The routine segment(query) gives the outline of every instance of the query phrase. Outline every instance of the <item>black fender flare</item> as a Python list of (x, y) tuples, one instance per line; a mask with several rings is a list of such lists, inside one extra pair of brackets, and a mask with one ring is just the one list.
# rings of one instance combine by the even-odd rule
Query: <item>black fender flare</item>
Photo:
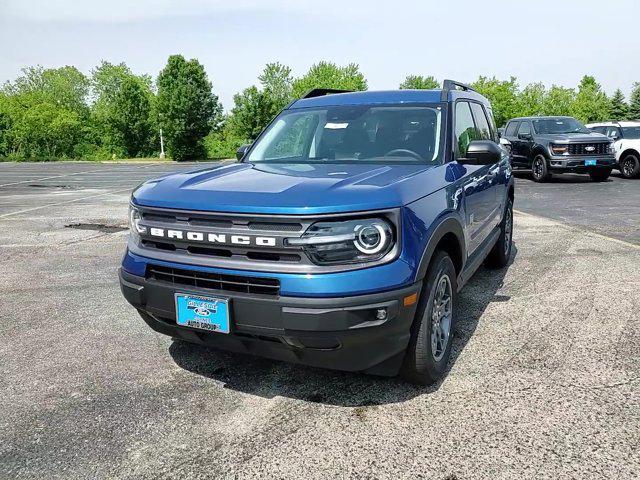
[(531, 152), (532, 152), (531, 161), (533, 161), (534, 157), (538, 154), (542, 154), (548, 161), (549, 157), (548, 150), (547, 151), (546, 147), (540, 144), (536, 144), (532, 147)]
[(455, 265), (459, 268), (458, 275), (463, 270), (466, 259), (466, 243), (462, 224), (459, 219), (451, 215), (440, 220), (440, 222), (433, 232), (427, 243), (419, 264), (416, 276), (416, 281), (422, 280), (425, 276), (436, 247), (445, 235), (452, 233), (457, 238), (461, 256), (459, 265)]

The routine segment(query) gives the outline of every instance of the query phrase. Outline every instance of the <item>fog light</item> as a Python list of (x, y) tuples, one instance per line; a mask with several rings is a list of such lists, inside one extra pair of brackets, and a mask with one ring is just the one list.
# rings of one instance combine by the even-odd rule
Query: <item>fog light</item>
[(387, 316), (387, 312), (386, 308), (381, 308), (376, 310), (376, 319), (379, 320), (386, 320)]

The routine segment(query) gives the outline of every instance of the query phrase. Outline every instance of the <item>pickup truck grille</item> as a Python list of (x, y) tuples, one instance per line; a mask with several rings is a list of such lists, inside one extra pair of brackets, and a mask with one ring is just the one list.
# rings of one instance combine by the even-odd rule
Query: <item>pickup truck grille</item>
[(152, 265), (147, 266), (147, 278), (176, 285), (193, 287), (225, 292), (270, 295), (275, 296), (279, 295), (280, 283), (277, 279), (243, 276), (221, 274), (174, 268)]
[(604, 155), (608, 154), (608, 143), (599, 142), (601, 143), (572, 143), (568, 144), (568, 151), (569, 155)]

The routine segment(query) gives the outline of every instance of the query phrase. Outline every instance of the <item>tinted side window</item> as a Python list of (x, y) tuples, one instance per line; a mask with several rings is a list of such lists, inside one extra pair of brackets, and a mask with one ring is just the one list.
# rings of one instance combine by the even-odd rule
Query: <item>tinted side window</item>
[(483, 109), (481, 105), (476, 103), (470, 103), (471, 107), (479, 135), (481, 140), (493, 140), (491, 130), (487, 119)]
[(597, 127), (591, 127), (590, 130), (596, 133), (605, 134), (606, 134), (607, 127), (601, 126)]
[(505, 131), (505, 136), (509, 136), (514, 137), (516, 134), (517, 129), (519, 122), (515, 121), (511, 121), (513, 122), (509, 122)]
[(456, 102), (455, 121), (455, 132), (457, 144), (457, 152), (459, 157), (465, 157), (470, 142), (479, 138), (475, 126), (470, 108), (467, 102)]
[(530, 136), (531, 132), (531, 126), (529, 122), (522, 122), (518, 131), (518, 135), (529, 134)]

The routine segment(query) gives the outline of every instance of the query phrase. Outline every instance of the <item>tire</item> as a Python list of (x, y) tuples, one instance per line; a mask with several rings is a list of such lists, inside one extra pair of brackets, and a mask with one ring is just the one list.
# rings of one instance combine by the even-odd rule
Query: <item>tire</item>
[(532, 177), (534, 181), (539, 182), (544, 182), (548, 180), (551, 176), (548, 170), (547, 161), (545, 156), (541, 154), (537, 154), (534, 158), (532, 162)]
[(627, 179), (637, 178), (640, 177), (640, 157), (636, 154), (629, 154), (620, 160), (619, 169), (623, 177)]
[(597, 170), (593, 170), (589, 172), (589, 176), (590, 176), (592, 181), (597, 182), (602, 182), (607, 181), (610, 175), (612, 170), (610, 169), (601, 169)]
[[(420, 300), (411, 330), (411, 336), (401, 373), (406, 380), (419, 385), (429, 385), (439, 380), (446, 373), (451, 351), (451, 347), (457, 314), (457, 284), (455, 267), (449, 255), (445, 252), (439, 250), (434, 254), (428, 269)], [(439, 298), (445, 298), (444, 302), (440, 302)], [(445, 295), (440, 295), (443, 290)], [(437, 318), (437, 324), (433, 324)]]
[(508, 265), (510, 259), (512, 248), (513, 216), (513, 202), (511, 198), (508, 198), (506, 207), (500, 227), (500, 237), (487, 257), (486, 262), (487, 266), (494, 268), (502, 268)]

